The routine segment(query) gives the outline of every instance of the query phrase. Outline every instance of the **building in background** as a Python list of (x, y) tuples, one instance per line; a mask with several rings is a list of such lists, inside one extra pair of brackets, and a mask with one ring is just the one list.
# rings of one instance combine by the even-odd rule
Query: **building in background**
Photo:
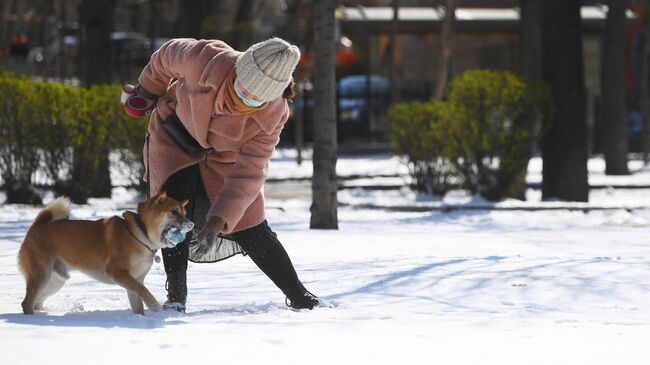
[[(449, 79), (469, 69), (481, 68), (519, 72), (521, 68), (519, 45), (520, 38), (519, 11), (515, 1), (461, 1), (455, 15), (453, 52)], [(435, 73), (440, 52), (440, 31), (445, 12), (431, 6), (425, 7), (402, 6), (398, 13), (398, 35), (392, 57), (393, 65), (399, 76), (402, 100), (426, 100), (431, 98), (436, 81)], [(353, 45), (355, 64), (347, 66), (343, 74), (356, 73), (386, 75), (385, 56), (393, 19), (393, 11), (389, 1), (385, 1), (386, 6), (368, 6), (354, 5), (340, 6), (337, 12), (341, 35), (350, 39)], [(588, 116), (588, 122), (593, 133), (597, 125), (598, 100), (600, 95), (600, 63), (601, 39), (607, 15), (606, 7), (596, 5), (584, 5), (582, 9), (583, 39)], [(381, 120), (373, 123), (379, 134), (386, 129), (385, 123)], [(639, 18), (630, 10), (627, 17), (633, 22)]]
[[(338, 103), (341, 137), (381, 138), (386, 128), (383, 116), (394, 95), (385, 85), (391, 67), (399, 80), (400, 101), (428, 100), (433, 93), (440, 50), (440, 37), (444, 0), (400, 0), (395, 47), (388, 48), (393, 19), (392, 0), (340, 0), (336, 11), (338, 52), (336, 57), (339, 94), (345, 99)], [(0, 30), (0, 67), (18, 72), (69, 80), (76, 77), (78, 18), (79, 0), (52, 0), (50, 7), (42, 0), (0, 0), (3, 21)], [(296, 78), (309, 87), (313, 57), (311, 33), (313, 0), (287, 0), (277, 1), (255, 0), (196, 0), (210, 5), (197, 26), (200, 37), (221, 39), (238, 44), (237, 49), (277, 34), (298, 45), (303, 53)], [(519, 34), (519, 0), (458, 0), (454, 30), (454, 46), (448, 80), (468, 69), (479, 68), (520, 71)], [(189, 2), (178, 0), (115, 0), (115, 27), (113, 37), (115, 52), (115, 82), (132, 81), (155, 49), (166, 39), (178, 36)], [(605, 26), (606, 8), (596, 1), (585, 0), (582, 13), (588, 120), (592, 132), (597, 134), (600, 87), (600, 61), (601, 37)], [(640, 133), (638, 78), (640, 59), (638, 43), (641, 26), (642, 4), (636, 1), (629, 13), (630, 24), (627, 45), (627, 99), (632, 133)], [(11, 58), (12, 39), (17, 35), (26, 35), (28, 52)], [(304, 110), (304, 131), (311, 134), (309, 100), (298, 102)], [(365, 75), (373, 75), (368, 86), (358, 80)], [(238, 36), (242, 27), (248, 31), (246, 37)], [(594, 148), (598, 150), (598, 138), (592, 138)], [(369, 94), (376, 94), (376, 100), (367, 98)], [(632, 150), (636, 146), (632, 138)]]

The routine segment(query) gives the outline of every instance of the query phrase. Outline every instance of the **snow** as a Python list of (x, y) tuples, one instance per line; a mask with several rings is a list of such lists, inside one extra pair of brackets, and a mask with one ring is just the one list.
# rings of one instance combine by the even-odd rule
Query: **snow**
[[(148, 361), (160, 364), (183, 362), (361, 364), (431, 363), (456, 364), (647, 364), (646, 342), (650, 334), (650, 189), (593, 189), (584, 207), (609, 208), (589, 210), (487, 210), (410, 212), (362, 208), (362, 204), (401, 206), (483, 205), (489, 207), (580, 207), (577, 203), (541, 202), (539, 190), (528, 191), (529, 202), (505, 201), (494, 204), (456, 191), (443, 198), (423, 196), (405, 188), (383, 191), (348, 189), (340, 191), (339, 230), (308, 230), (310, 198), (303, 190), (295, 194), (269, 194), (267, 218), (288, 251), (305, 286), (324, 300), (325, 305), (312, 311), (287, 309), (281, 292), (246, 257), (238, 256), (218, 264), (190, 264), (188, 313), (146, 312), (145, 317), (131, 314), (125, 291), (75, 273), (63, 289), (45, 303), (47, 312), (25, 317), (19, 310), (25, 285), (16, 265), (16, 251), (39, 207), (2, 205), (0, 209), (0, 337), (2, 364), (99, 364)], [(378, 155), (339, 158), (339, 175), (393, 175), (408, 180), (405, 167), (396, 156)], [(138, 197), (131, 189), (115, 188), (112, 199), (91, 199), (88, 205), (73, 206), (73, 218), (90, 219), (112, 215), (134, 207)], [(650, 184), (650, 177), (637, 160), (629, 163), (635, 174), (627, 177), (604, 176), (602, 158), (589, 161), (590, 180), (616, 186)], [(271, 165), (271, 178), (308, 177), (312, 168), (309, 159), (300, 167), (293, 160), (296, 151), (279, 151)], [(155, 264), (144, 283), (161, 302), (165, 299), (163, 263)], [(534, 158), (529, 169), (528, 182), (534, 182), (541, 170), (541, 162)]]

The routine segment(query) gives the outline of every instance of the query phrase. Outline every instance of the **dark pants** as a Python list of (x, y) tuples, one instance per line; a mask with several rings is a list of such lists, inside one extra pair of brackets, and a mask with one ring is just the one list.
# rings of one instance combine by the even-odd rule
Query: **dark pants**
[[(162, 249), (162, 253), (165, 271), (167, 275), (168, 300), (184, 303), (187, 295), (186, 276), (189, 252), (189, 243), (192, 237), (201, 230), (205, 223), (210, 204), (203, 185), (198, 165), (193, 165), (179, 171), (172, 175), (163, 186), (162, 190), (167, 192), (168, 196), (178, 200), (190, 200), (185, 208), (187, 218), (195, 222), (194, 234), (188, 234), (185, 241), (170, 249)], [(243, 250), (268, 277), (290, 298), (300, 294), (304, 289), (286, 252), (277, 237), (276, 233), (271, 230), (266, 221), (258, 225), (229, 235), (226, 237), (238, 243)]]

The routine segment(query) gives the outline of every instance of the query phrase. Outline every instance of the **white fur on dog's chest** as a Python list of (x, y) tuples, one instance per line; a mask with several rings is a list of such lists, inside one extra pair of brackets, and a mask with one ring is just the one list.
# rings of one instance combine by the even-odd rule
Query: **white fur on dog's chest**
[(153, 257), (149, 258), (148, 256), (146, 259), (142, 259), (134, 265), (131, 273), (133, 277), (138, 278), (143, 276), (147, 274), (150, 270), (153, 264)]
[[(153, 258), (148, 258), (137, 260), (132, 267), (129, 273), (135, 278), (139, 278), (145, 276), (150, 270), (153, 264)], [(117, 284), (105, 271), (100, 271), (80, 270), (85, 274), (100, 282), (108, 284)]]
[(102, 271), (97, 271), (81, 270), (83, 273), (100, 282), (108, 284), (115, 284), (115, 281), (106, 274), (106, 272)]

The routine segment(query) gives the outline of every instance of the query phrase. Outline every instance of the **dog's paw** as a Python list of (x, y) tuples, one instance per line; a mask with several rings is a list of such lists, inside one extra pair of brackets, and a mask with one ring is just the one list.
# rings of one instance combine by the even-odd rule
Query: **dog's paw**
[(34, 314), (34, 309), (33, 305), (29, 305), (26, 301), (23, 301), (21, 304), (22, 309), (24, 314)]
[(160, 312), (162, 309), (161, 305), (156, 301), (152, 302), (147, 304), (148, 309), (154, 312)]

